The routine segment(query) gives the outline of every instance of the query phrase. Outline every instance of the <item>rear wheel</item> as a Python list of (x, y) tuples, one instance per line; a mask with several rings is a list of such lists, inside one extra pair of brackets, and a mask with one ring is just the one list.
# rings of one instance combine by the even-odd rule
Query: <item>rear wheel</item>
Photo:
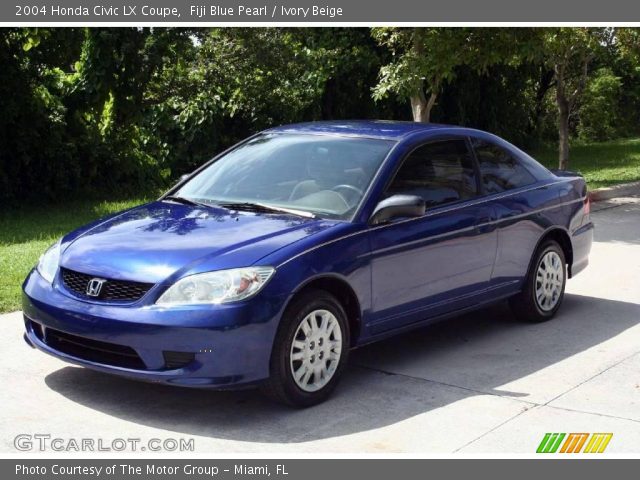
[(347, 361), (349, 345), (349, 333), (346, 314), (340, 303), (327, 292), (316, 290), (307, 292), (295, 299), (284, 315), (274, 345), (270, 367), (270, 377), (264, 387), (265, 393), (280, 402), (299, 407), (308, 407), (326, 400), (337, 384)]
[(536, 252), (522, 292), (510, 299), (511, 307), (518, 317), (531, 322), (541, 322), (551, 319), (560, 307), (564, 296), (567, 274), (564, 252), (559, 244), (552, 239), (542, 244)]

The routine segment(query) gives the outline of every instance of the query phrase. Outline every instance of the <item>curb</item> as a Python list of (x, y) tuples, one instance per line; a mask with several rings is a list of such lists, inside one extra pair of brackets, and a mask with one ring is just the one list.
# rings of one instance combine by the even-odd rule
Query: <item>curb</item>
[(614, 198), (640, 194), (640, 181), (620, 184), (609, 187), (600, 188), (589, 192), (589, 198), (591, 202), (595, 202), (613, 199)]

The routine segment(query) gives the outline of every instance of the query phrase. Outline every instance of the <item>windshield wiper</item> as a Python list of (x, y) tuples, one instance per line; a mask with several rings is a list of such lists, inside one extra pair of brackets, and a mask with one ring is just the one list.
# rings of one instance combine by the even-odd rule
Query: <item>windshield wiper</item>
[(235, 203), (218, 203), (218, 205), (228, 209), (250, 211), (268, 213), (286, 213), (308, 218), (317, 218), (313, 213), (307, 211), (274, 206), (255, 202), (239, 202)]
[(213, 206), (204, 202), (200, 202), (192, 199), (180, 196), (170, 195), (163, 198), (163, 200), (168, 200), (187, 205), (197, 206), (201, 206), (210, 208)]

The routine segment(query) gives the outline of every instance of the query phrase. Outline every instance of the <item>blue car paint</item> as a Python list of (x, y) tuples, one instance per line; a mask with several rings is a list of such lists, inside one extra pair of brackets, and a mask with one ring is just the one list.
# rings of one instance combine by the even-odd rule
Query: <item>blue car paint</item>
[[(360, 121), (356, 122), (318, 122), (277, 127), (268, 132), (359, 136), (389, 139), (396, 142), (375, 176), (352, 220), (307, 219), (288, 215), (239, 212), (180, 204), (164, 199), (125, 211), (81, 228), (63, 237), (60, 266), (98, 276), (152, 283), (156, 286), (134, 303), (101, 302), (74, 295), (62, 285), (59, 272), (51, 286), (34, 269), (24, 282), (23, 306), (28, 343), (45, 352), (78, 365), (138, 379), (194, 387), (225, 388), (260, 382), (268, 377), (270, 356), (277, 329), (285, 308), (299, 290), (320, 279), (339, 282), (344, 292), (357, 300), (352, 336), (353, 346), (362, 345), (435, 320), (508, 297), (521, 290), (535, 248), (547, 232), (556, 230), (567, 233), (572, 249), (568, 272), (575, 275), (587, 265), (594, 227), (584, 211), (586, 191), (581, 177), (554, 175), (518, 149), (491, 134), (465, 128), (407, 122)], [(387, 182), (407, 154), (425, 141), (447, 137), (488, 139), (515, 154), (537, 180), (525, 187), (430, 209), (425, 216), (374, 226), (367, 223)], [(276, 274), (256, 296), (244, 301), (221, 305), (163, 307), (154, 304), (167, 287), (186, 275), (253, 265), (276, 266)], [(132, 369), (97, 363), (54, 350), (35, 334), (32, 322), (77, 336), (132, 347), (144, 362), (146, 369)], [(181, 369), (165, 370), (162, 351), (195, 352), (194, 360)]]

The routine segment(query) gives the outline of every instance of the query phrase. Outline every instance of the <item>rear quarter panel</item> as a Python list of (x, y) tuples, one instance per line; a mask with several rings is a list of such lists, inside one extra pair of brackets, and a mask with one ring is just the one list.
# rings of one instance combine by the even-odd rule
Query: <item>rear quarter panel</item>
[[(498, 225), (498, 248), (492, 278), (493, 285), (509, 290), (516, 291), (520, 289), (528, 271), (534, 252), (547, 233), (554, 229), (560, 229), (567, 233), (575, 250), (574, 237), (578, 230), (591, 222), (584, 216), (584, 202), (586, 191), (583, 179), (578, 177), (566, 178), (555, 177), (546, 182), (516, 191), (493, 201)], [(572, 270), (575, 254), (567, 259)], [(579, 255), (583, 256), (588, 255), (588, 251)], [(585, 249), (580, 248), (580, 253)]]
[(591, 220), (589, 211), (585, 207), (588, 196), (587, 187), (584, 178), (577, 176), (567, 176), (560, 177), (563, 181), (558, 186), (558, 195), (562, 206), (563, 212), (567, 219), (567, 231), (571, 240), (572, 252), (571, 258), (567, 259), (569, 263), (569, 275), (572, 276), (583, 270), (588, 264), (588, 257), (592, 246), (594, 226)]

